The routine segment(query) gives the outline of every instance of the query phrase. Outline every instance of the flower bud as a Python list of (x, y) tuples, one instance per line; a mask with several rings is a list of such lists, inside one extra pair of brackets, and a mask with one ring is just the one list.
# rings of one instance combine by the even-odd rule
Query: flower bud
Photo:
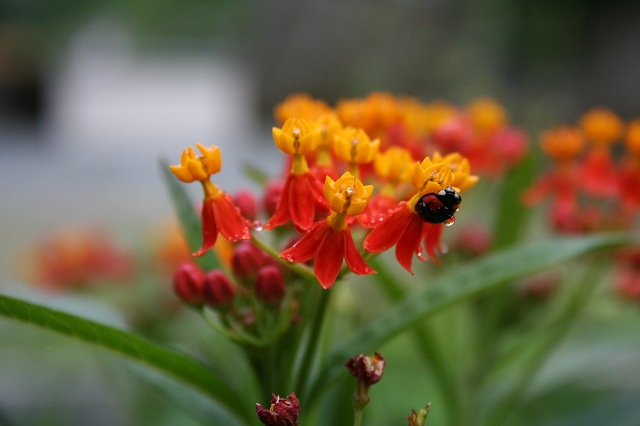
[(240, 209), (242, 216), (251, 221), (255, 220), (257, 216), (257, 203), (254, 196), (251, 192), (247, 191), (237, 191), (233, 197), (233, 201), (236, 207)]
[(382, 377), (385, 365), (385, 361), (380, 354), (376, 352), (374, 356), (372, 357), (362, 354), (356, 357), (349, 359), (345, 365), (351, 374), (358, 379), (359, 384), (361, 382), (368, 387), (378, 382)]
[(205, 277), (205, 273), (194, 264), (189, 262), (178, 266), (173, 276), (173, 288), (176, 295), (185, 303), (195, 306), (200, 306), (203, 302), (203, 293)]
[(256, 404), (256, 410), (258, 418), (264, 425), (271, 426), (298, 426), (298, 418), (300, 411), (300, 407), (299, 400), (293, 392), (285, 398), (282, 398), (273, 394), (272, 395), (270, 408), (268, 409), (263, 408), (260, 404)]
[(247, 241), (243, 241), (235, 247), (231, 260), (233, 274), (240, 278), (244, 278), (254, 276), (260, 268), (266, 264), (267, 260), (265, 253), (251, 242)]
[(254, 290), (258, 299), (270, 304), (277, 304), (284, 298), (286, 290), (284, 280), (280, 271), (276, 266), (265, 266), (259, 270), (254, 285)]
[(233, 299), (235, 294), (235, 290), (233, 285), (229, 278), (220, 270), (214, 270), (209, 272), (205, 275), (205, 279), (203, 287), (203, 299), (206, 304), (214, 308), (223, 308), (229, 306)]
[(417, 412), (413, 408), (411, 416), (407, 416), (408, 422), (408, 426), (425, 426), (426, 422), (426, 418), (428, 414), (431, 403), (427, 403), (426, 406)]
[(376, 352), (373, 358), (364, 354), (349, 359), (345, 365), (351, 374), (357, 378), (356, 391), (353, 397), (353, 404), (356, 412), (361, 411), (369, 404), (369, 387), (381, 380), (385, 365), (385, 361), (380, 354)]
[(274, 214), (283, 190), (283, 183), (278, 180), (271, 180), (266, 186), (264, 194), (264, 206), (266, 211), (269, 216), (273, 216)]

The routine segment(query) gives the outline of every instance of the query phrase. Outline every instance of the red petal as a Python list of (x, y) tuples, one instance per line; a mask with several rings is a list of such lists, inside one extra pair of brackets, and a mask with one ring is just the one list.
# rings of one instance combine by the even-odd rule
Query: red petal
[(594, 150), (587, 155), (582, 164), (581, 177), (582, 186), (583, 190), (591, 195), (606, 197), (613, 197), (617, 196), (617, 187), (615, 183), (617, 179), (616, 168), (610, 154), (606, 151)]
[(405, 268), (409, 273), (413, 274), (412, 265), (413, 255), (419, 251), (420, 242), (422, 235), (423, 220), (416, 214), (412, 214), (406, 223), (406, 227), (402, 233), (396, 245), (396, 258), (401, 266)]
[(324, 190), (323, 192), (324, 184), (324, 178), (321, 180), (319, 179), (317, 174), (315, 174), (309, 178), (309, 181), (312, 194), (314, 198), (314, 205), (316, 210), (323, 211), (328, 211), (330, 210), (328, 201), (324, 197)]
[(218, 228), (214, 211), (214, 204), (212, 199), (203, 201), (201, 213), (201, 224), (203, 240), (201, 248), (197, 252), (193, 253), (193, 256), (201, 256), (212, 247), (215, 245), (218, 233)]
[(290, 262), (301, 263), (309, 260), (315, 256), (319, 248), (324, 240), (328, 230), (329, 226), (326, 220), (316, 223), (294, 246), (281, 252), (280, 257)]
[(376, 271), (369, 267), (366, 263), (357, 249), (354, 243), (350, 230), (346, 229), (344, 232), (345, 258), (347, 264), (353, 273), (360, 275), (366, 275), (376, 273)]
[(396, 209), (392, 212), (368, 234), (364, 241), (364, 247), (367, 251), (376, 253), (385, 251), (397, 243), (410, 217), (414, 215), (411, 209), (405, 207), (405, 203), (401, 202)]
[(427, 252), (429, 256), (436, 264), (439, 263), (435, 251), (443, 252), (441, 248), (440, 243), (441, 236), (444, 229), (444, 224), (435, 224), (425, 223), (423, 229), (424, 245)]
[(366, 228), (375, 228), (389, 213), (391, 211), (397, 206), (397, 202), (392, 198), (388, 196), (380, 194), (370, 199), (366, 206), (364, 211), (357, 217), (359, 222)]
[(312, 190), (312, 186), (310, 180), (313, 178), (309, 172), (301, 175), (292, 175), (291, 184), (289, 188), (289, 213), (293, 224), (299, 231), (303, 232), (307, 230), (313, 225), (315, 217), (315, 198)]
[(333, 228), (329, 227), (326, 235), (322, 243), (317, 252), (314, 269), (317, 278), (321, 286), (326, 289), (330, 288), (335, 281), (340, 271), (343, 261), (345, 253), (344, 234), (343, 230)]
[(227, 239), (232, 242), (246, 239), (250, 239), (250, 232), (247, 226), (246, 220), (242, 217), (239, 209), (234, 205), (230, 196), (225, 193), (223, 193), (213, 198), (213, 211), (219, 227), (220, 233)]
[(280, 198), (276, 206), (276, 209), (273, 215), (269, 220), (264, 226), (267, 230), (280, 226), (284, 224), (288, 221), (290, 217), (289, 210), (289, 188), (291, 184), (292, 175), (288, 175), (281, 192)]

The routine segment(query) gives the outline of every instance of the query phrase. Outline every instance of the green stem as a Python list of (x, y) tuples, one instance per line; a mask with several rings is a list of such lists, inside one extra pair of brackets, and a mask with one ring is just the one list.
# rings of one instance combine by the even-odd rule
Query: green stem
[(364, 409), (356, 406), (354, 408), (354, 426), (361, 426), (362, 418)]
[[(456, 388), (456, 382), (450, 369), (449, 369), (441, 351), (438, 351), (437, 338), (436, 334), (427, 326), (425, 325), (412, 331), (414, 341), (423, 358), (431, 365), (434, 379), (445, 404), (446, 404), (447, 417), (451, 425), (459, 425), (464, 412), (460, 403), (460, 395)], [(406, 292), (397, 282), (386, 267), (380, 262), (374, 259), (370, 259), (369, 263), (376, 269), (380, 283), (388, 298), (395, 302), (402, 300), (406, 297)]]
[(260, 248), (266, 253), (278, 261), (292, 271), (297, 274), (304, 278), (312, 280), (314, 282), (317, 280), (315, 274), (311, 269), (307, 267), (297, 263), (293, 263), (281, 258), (278, 252), (270, 246), (265, 243), (259, 239), (252, 235), (251, 237), (251, 241)]
[(313, 320), (304, 352), (302, 356), (302, 361), (297, 372), (297, 377), (294, 383), (293, 391), (304, 396), (306, 381), (310, 376), (310, 370), (317, 351), (321, 333), (326, 315), (327, 308), (331, 293), (331, 290), (322, 290), (315, 314), (314, 320)]

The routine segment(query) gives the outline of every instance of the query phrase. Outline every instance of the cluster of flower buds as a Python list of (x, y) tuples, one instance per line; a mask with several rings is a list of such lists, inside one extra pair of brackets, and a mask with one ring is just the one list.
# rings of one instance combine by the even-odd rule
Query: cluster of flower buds
[(188, 262), (180, 265), (174, 273), (173, 280), (173, 286), (175, 294), (184, 302), (195, 307), (201, 307), (204, 305), (218, 309), (224, 309), (230, 307), (236, 292), (234, 285), (228, 277), (220, 270), (213, 270), (205, 273), (194, 263)]
[[(255, 202), (249, 194), (238, 194), (234, 199), (212, 183), (211, 177), (221, 170), (222, 158), (218, 147), (198, 145), (199, 156), (192, 147), (184, 151), (179, 165), (171, 166), (172, 173), (183, 182), (199, 182), (205, 190), (201, 213), (203, 239), (202, 246), (194, 255), (201, 256), (215, 245), (219, 234), (232, 243), (250, 239), (252, 229), (287, 229), (298, 233), (295, 244), (290, 244), (292, 233), (276, 233), (279, 255), (282, 260), (293, 263), (313, 262), (313, 272), (323, 289), (331, 287), (343, 271), (343, 262), (353, 274), (364, 275), (375, 273), (362, 256), (362, 249), (371, 253), (383, 252), (394, 246), (398, 262), (411, 274), (414, 255), (421, 260), (436, 259), (444, 226), (453, 223), (462, 199), (460, 193), (474, 185), (479, 178), (471, 173), (470, 159), (456, 152), (430, 152), (437, 128), (463, 113), (487, 136), (504, 129), (504, 113), (494, 123), (483, 108), (472, 108), (473, 113), (450, 111), (419, 103), (416, 99), (398, 98), (385, 94), (373, 94), (365, 99), (340, 101), (334, 108), (307, 95), (298, 94), (290, 97), (276, 107), (275, 116), (280, 125), (272, 130), (275, 145), (287, 158), (282, 175), (272, 180), (265, 188), (265, 209), (269, 215), (262, 226)], [(242, 279), (245, 273), (251, 276), (256, 293), (264, 300), (276, 300), (282, 298), (281, 272), (273, 265), (262, 265), (259, 257), (250, 260), (250, 246), (238, 244), (234, 261), (240, 265), (256, 265), (251, 272), (235, 271)], [(500, 109), (493, 102), (489, 109)]]
[[(524, 195), (525, 204), (534, 205), (548, 197), (552, 199), (549, 214), (551, 224), (555, 230), (565, 233), (584, 233), (602, 230), (629, 229), (640, 207), (640, 193), (637, 189), (640, 184), (640, 118), (626, 123), (611, 110), (604, 108), (593, 108), (581, 117), (579, 124), (574, 126), (566, 125), (547, 130), (542, 134), (540, 145), (543, 151), (552, 161), (552, 166)], [(622, 141), (621, 149), (612, 149)]]
[(239, 281), (248, 287), (252, 287), (257, 298), (265, 303), (278, 305), (285, 295), (286, 289), (281, 265), (274, 259), (266, 254), (266, 253), (249, 241), (242, 241), (235, 246), (231, 259), (232, 271)]

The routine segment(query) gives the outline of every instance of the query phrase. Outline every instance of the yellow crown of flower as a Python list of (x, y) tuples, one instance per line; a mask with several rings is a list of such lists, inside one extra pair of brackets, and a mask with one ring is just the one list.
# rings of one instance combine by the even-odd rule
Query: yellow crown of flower
[(540, 145), (543, 151), (550, 157), (557, 161), (563, 162), (574, 159), (583, 149), (585, 144), (584, 137), (579, 129), (567, 126), (563, 126), (545, 131), (542, 135)]
[(320, 142), (322, 134), (322, 128), (319, 126), (306, 120), (298, 118), (288, 118), (281, 128), (273, 127), (272, 132), (276, 146), (283, 152), (290, 155), (298, 154), (305, 155), (314, 151), (318, 146)]
[(368, 135), (360, 128), (347, 127), (334, 135), (333, 150), (336, 156), (342, 160), (350, 163), (365, 164), (371, 162), (374, 158), (378, 151), (380, 142), (378, 139), (371, 141)]
[(280, 123), (284, 123), (288, 118), (297, 117), (311, 121), (315, 121), (319, 117), (330, 112), (331, 108), (323, 101), (312, 98), (308, 93), (296, 93), (289, 96), (281, 103), (276, 106), (274, 112), (276, 120)]
[(424, 104), (413, 98), (406, 98), (401, 101), (400, 105), (403, 122), (410, 134), (419, 136), (423, 135), (427, 135), (454, 116), (456, 111), (454, 107), (447, 103), (442, 101), (438, 101), (428, 104)]
[(374, 163), (374, 169), (378, 177), (384, 180), (397, 182), (401, 182), (409, 180), (414, 166), (411, 154), (407, 149), (396, 146), (392, 146), (383, 153), (378, 153), (375, 158)]
[(497, 102), (495, 100), (487, 98), (479, 99), (471, 103), (468, 108), (469, 113), (472, 125), (481, 133), (491, 133), (501, 128), (506, 122), (507, 118), (505, 109)]
[(640, 119), (635, 119), (629, 123), (628, 127), (625, 141), (627, 150), (637, 156), (640, 155)]
[(583, 115), (580, 121), (581, 127), (586, 137), (591, 141), (597, 144), (609, 144), (614, 142), (622, 136), (623, 124), (620, 118), (612, 111), (606, 108), (593, 108)]
[(422, 195), (430, 193), (436, 193), (445, 188), (452, 185), (454, 176), (449, 166), (445, 163), (440, 162), (436, 163), (433, 162), (430, 157), (426, 157), (421, 163), (419, 162), (415, 164), (411, 179), (413, 185)]
[(344, 213), (351, 216), (356, 216), (361, 214), (373, 192), (373, 185), (369, 185), (365, 186), (360, 180), (356, 178), (349, 172), (345, 172), (340, 178), (334, 181), (327, 175), (324, 186), (324, 195), (328, 202), (332, 211), (339, 214)]
[(172, 173), (181, 181), (187, 183), (195, 181), (202, 181), (219, 172), (221, 168), (222, 161), (219, 147), (213, 146), (207, 148), (201, 144), (195, 144), (202, 154), (198, 156), (192, 146), (182, 151), (180, 165), (173, 165), (169, 166)]
[(470, 174), (470, 164), (468, 159), (457, 152), (451, 153), (443, 157), (437, 152), (433, 155), (433, 162), (436, 163), (441, 162), (447, 164), (449, 168), (453, 173), (453, 180), (451, 184), (458, 192), (460, 192), (465, 190), (476, 184), (479, 179), (478, 176)]

